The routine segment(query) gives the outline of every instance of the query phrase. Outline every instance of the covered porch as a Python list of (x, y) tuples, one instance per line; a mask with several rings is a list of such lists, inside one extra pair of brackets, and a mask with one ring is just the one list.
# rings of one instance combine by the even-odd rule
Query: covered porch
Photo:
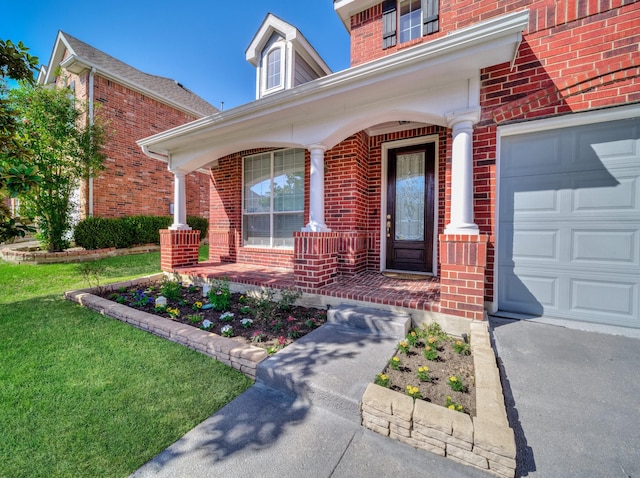
[[(513, 60), (528, 17), (520, 13), (499, 17), (430, 42), (260, 99), (246, 105), (138, 141), (145, 154), (166, 161), (175, 178), (174, 224), (161, 234), (162, 270), (203, 276), (218, 274), (238, 283), (279, 287), (294, 286), (305, 293), (375, 304), (405, 307), (478, 320), (483, 320), (487, 248), (493, 239), (474, 222), (473, 126), (481, 120), (480, 93), (481, 69)], [(186, 225), (186, 172), (208, 167), (212, 178), (209, 264), (197, 264), (198, 234)], [(397, 181), (391, 167), (391, 155), (416, 156), (419, 173), (410, 167), (407, 182), (415, 175), (425, 182), (414, 208), (396, 205), (407, 203), (394, 200)], [(275, 210), (274, 186), (267, 187), (264, 199), (251, 185), (262, 185), (262, 169), (253, 166), (268, 155), (265, 177), (281, 188), (299, 186), (295, 223), (283, 236), (287, 209)], [(395, 232), (408, 209), (417, 209), (421, 227), (418, 240)], [(282, 184), (276, 182), (275, 151), (290, 151), (292, 164), (305, 163), (300, 170), (281, 169)], [(429, 274), (424, 282), (392, 281), (380, 274), (386, 271), (420, 271)], [(403, 252), (397, 243), (419, 242), (419, 252), (403, 255), (404, 262), (394, 261)], [(411, 267), (419, 253), (420, 269)]]
[[(342, 275), (337, 277), (333, 283), (313, 289), (312, 293), (330, 298), (411, 309), (418, 311), (440, 312), (440, 280), (433, 276), (423, 276), (419, 280), (388, 277), (379, 272), (371, 271), (364, 271), (358, 274), (350, 276)], [(295, 287), (296, 283), (293, 270), (246, 263), (224, 263), (202, 262), (195, 265), (176, 268), (175, 273), (197, 280), (216, 279), (226, 278), (231, 282), (248, 286), (279, 289)]]

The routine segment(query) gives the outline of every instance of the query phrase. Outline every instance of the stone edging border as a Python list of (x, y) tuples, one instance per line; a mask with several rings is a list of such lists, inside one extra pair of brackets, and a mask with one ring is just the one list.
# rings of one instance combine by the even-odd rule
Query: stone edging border
[(153, 244), (139, 246), (123, 249), (116, 249), (115, 247), (90, 250), (76, 250), (50, 253), (46, 252), (21, 251), (17, 250), (21, 244), (17, 244), (18, 248), (13, 248), (9, 247), (0, 249), (0, 258), (7, 262), (15, 264), (48, 264), (57, 263), (80, 262), (93, 260), (110, 257), (133, 254), (138, 254), (150, 252), (155, 252), (160, 250), (160, 246)]
[(471, 343), (474, 360), (476, 387), (476, 418), (423, 400), (415, 400), (408, 396), (371, 383), (367, 388), (361, 402), (362, 425), (375, 432), (398, 440), (411, 446), (444, 456), (457, 462), (484, 470), (500, 477), (514, 478), (516, 466), (516, 449), (514, 433), (508, 423), (499, 372), (494, 351), (490, 342), (488, 322), (471, 322)]
[[(249, 344), (242, 344), (228, 338), (190, 326), (128, 307), (92, 294), (97, 288), (64, 292), (64, 297), (81, 305), (87, 307), (107, 316), (127, 323), (158, 336), (188, 347), (220, 361), (240, 371), (255, 381), (257, 365), (269, 356), (266, 350)], [(165, 275), (161, 273), (133, 280), (102, 286), (101, 290), (111, 292), (123, 287), (132, 287), (140, 285), (147, 285), (161, 280)]]

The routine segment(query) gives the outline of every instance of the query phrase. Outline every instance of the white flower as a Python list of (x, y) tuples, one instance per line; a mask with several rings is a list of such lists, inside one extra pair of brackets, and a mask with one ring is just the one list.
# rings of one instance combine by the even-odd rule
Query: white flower
[(241, 324), (244, 326), (245, 325), (251, 325), (253, 322), (253, 320), (248, 318), (245, 318), (241, 320)]
[(221, 328), (221, 332), (224, 334), (225, 333), (229, 333), (233, 331), (233, 329), (231, 325), (226, 325)]
[(221, 313), (220, 320), (222, 320), (229, 319), (233, 317), (234, 317), (234, 313), (230, 312), (226, 312), (222, 314)]
[(206, 329), (210, 328), (213, 324), (210, 320), (206, 319), (205, 319), (202, 324), (202, 327)]

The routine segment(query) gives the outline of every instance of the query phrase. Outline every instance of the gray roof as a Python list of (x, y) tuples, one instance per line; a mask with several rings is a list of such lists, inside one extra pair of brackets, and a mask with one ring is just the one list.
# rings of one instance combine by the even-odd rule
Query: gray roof
[(203, 116), (208, 116), (215, 113), (219, 110), (183, 86), (173, 79), (147, 74), (91, 46), (64, 32), (60, 32), (77, 57), (90, 63), (98, 69), (121, 78), (143, 89), (160, 96), (197, 113)]

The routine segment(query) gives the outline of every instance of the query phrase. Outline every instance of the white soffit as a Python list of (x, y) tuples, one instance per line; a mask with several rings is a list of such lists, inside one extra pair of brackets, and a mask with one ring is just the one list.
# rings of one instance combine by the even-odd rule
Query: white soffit
[[(529, 11), (525, 10), (494, 18), (452, 33), (448, 35), (387, 56), (304, 84), (299, 86), (137, 141), (146, 153), (154, 152), (170, 155), (177, 153), (193, 158), (212, 149), (224, 150), (221, 140), (233, 137), (236, 142), (241, 142), (244, 137), (248, 145), (262, 132), (269, 131), (281, 136), (288, 131), (303, 130), (305, 125), (324, 117), (326, 122), (334, 122), (338, 114), (342, 121), (346, 116), (366, 110), (370, 104), (384, 102), (387, 106), (412, 95), (425, 97), (429, 92), (443, 91), (467, 78), (477, 78), (482, 68), (511, 61), (520, 43), (522, 32), (528, 25)], [(292, 144), (303, 139), (291, 136)]]

